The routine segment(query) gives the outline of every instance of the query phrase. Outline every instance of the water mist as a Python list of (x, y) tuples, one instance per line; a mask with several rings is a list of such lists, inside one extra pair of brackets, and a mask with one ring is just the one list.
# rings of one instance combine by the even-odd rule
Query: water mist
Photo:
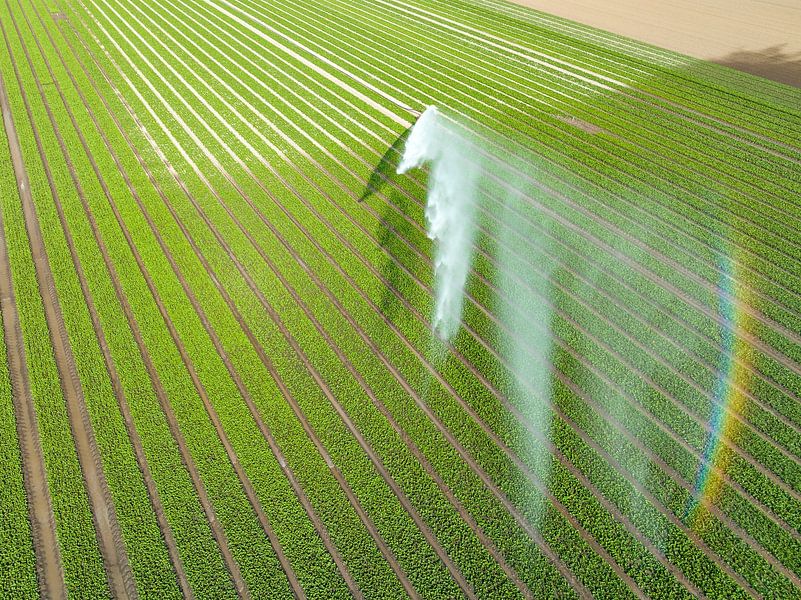
[(427, 164), (430, 168), (427, 201), (425, 213), (428, 237), (435, 243), (434, 269), (436, 298), (432, 325), (435, 332), (445, 341), (452, 339), (459, 329), (463, 305), (464, 290), (473, 255), (472, 250), (475, 232), (475, 215), (477, 187), (481, 169), (477, 153), (473, 151), (473, 143), (451, 125), (432, 105), (420, 117), (413, 127), (407, 140), (403, 156), (396, 172), (400, 174)]

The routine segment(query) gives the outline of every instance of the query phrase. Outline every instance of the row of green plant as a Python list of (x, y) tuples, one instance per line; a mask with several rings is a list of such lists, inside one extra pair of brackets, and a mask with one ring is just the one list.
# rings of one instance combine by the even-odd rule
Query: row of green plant
[[(0, 466), (0, 485), (3, 494), (0, 503), (4, 508), (4, 517), (0, 523), (0, 595), (31, 599), (38, 597), (38, 586), (36, 574), (36, 563), (31, 536), (31, 525), (28, 518), (28, 508), (23, 481), (23, 462), (17, 434), (15, 407), (12, 398), (12, 384), (9, 372), (5, 333), (0, 329), (0, 400)], [(7, 143), (3, 141), (0, 145), (0, 161), (5, 167), (0, 170), (0, 196), (11, 199), (18, 198), (17, 183), (12, 167), (10, 151)], [(3, 322), (4, 329), (10, 327), (11, 323)], [(5, 244), (5, 229), (1, 243)]]
[[(10, 261), (24, 343), (32, 397), (38, 423), (42, 450), (68, 592), (104, 598), (108, 593), (102, 560), (94, 533), (92, 518), (71, 433), (45, 316), (20, 199), (18, 195), (3, 195), (3, 215)], [(24, 160), (29, 173), (31, 189), (34, 198), (47, 198), (50, 190), (40, 170), (36, 168), (39, 155), (15, 77), (8, 76), (10, 100)], [(3, 74), (14, 75), (10, 52), (16, 58), (25, 87), (37, 93), (18, 38), (15, 34), (7, 8), (3, 7), (3, 28), (8, 40), (1, 55)]]

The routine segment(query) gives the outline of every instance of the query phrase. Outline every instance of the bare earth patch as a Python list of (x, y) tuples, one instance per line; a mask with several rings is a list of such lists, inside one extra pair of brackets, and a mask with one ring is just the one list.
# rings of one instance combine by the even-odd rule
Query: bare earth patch
[(790, 85), (801, 87), (801, 3), (796, 0), (777, 0), (770, 2), (759, 0), (741, 0), (735, 3), (725, 0), (613, 0), (512, 0), (516, 3), (697, 58), (707, 60)]

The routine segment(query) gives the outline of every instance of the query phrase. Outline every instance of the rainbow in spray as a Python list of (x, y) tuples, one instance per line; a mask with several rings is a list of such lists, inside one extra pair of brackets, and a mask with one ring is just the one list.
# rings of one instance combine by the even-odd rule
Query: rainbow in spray
[(738, 265), (730, 253), (722, 253), (719, 263), (718, 309), (722, 322), (721, 353), (713, 394), (708, 433), (692, 492), (685, 513), (685, 522), (696, 523), (706, 507), (713, 505), (718, 497), (733, 454), (723, 440), (736, 440), (740, 423), (733, 415), (741, 414), (745, 398), (742, 390), (747, 389), (750, 377), (748, 355), (738, 334), (743, 324), (743, 313), (739, 308), (745, 301), (746, 290), (738, 282)]

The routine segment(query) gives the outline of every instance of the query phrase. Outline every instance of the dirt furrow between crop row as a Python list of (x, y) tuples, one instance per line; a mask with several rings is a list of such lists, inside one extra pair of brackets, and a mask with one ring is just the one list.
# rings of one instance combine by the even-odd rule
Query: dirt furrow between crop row
[[(49, 490), (26, 362), (23, 335), (16, 303), (4, 225), (0, 214), (0, 292), (0, 300), (11, 380), (15, 419), (23, 467), (23, 476), (36, 558), (36, 568), (40, 595), (59, 600), (67, 597)], [(0, 110), (20, 196), (27, 195), (32, 203), (30, 186), (24, 164), (4, 80), (0, 72)]]
[[(169, 424), (171, 432), (181, 452), (182, 460), (190, 475), (214, 535), (233, 577), (238, 590), (242, 592), (245, 588), (237, 567), (230, 554), (224, 534), (215, 515), (209, 499), (179, 428), (171, 407), (154, 365), (150, 357), (130, 306), (105, 244), (100, 236), (99, 229), (88, 204), (84, 191), (62, 139), (57, 125), (51, 121), (57, 138), (61, 143), (62, 152), (85, 213), (111, 278), (117, 298), (123, 308), (135, 339), (141, 356), (150, 376), (153, 386)], [(44, 94), (41, 94), (46, 108), (50, 110)]]
[[(88, 413), (82, 386), (77, 371), (41, 230), (32, 196), (28, 194), (23, 197), (23, 211), (34, 260), (37, 281), (44, 304), (46, 318), (63, 394), (67, 405), (70, 424), (84, 479), (85, 486), (92, 506), (92, 513), (111, 591), (118, 598), (137, 598), (138, 594), (130, 567), (110, 491), (105, 477), (99, 452)], [(23, 49), (41, 95), (45, 97), (40, 81), (33, 67), (31, 57), (15, 18), (11, 14), (11, 21), (23, 45)], [(48, 106), (48, 114), (54, 129), (57, 125)], [(40, 51), (39, 41), (34, 38)], [(10, 14), (11, 6), (6, 2)]]
[(120, 379), (110, 351), (84, 271), (79, 259), (72, 236), (43, 146), (25, 91), (22, 88), (22, 96), (31, 125), (38, 150), (48, 182), (53, 200), (72, 260), (90, 316), (94, 330), (125, 426), (128, 436), (133, 448), (137, 464), (146, 486), (148, 496), (154, 512), (182, 593), (185, 598), (192, 598), (193, 594), (187, 580), (172, 531), (167, 522), (163, 506), (151, 474), (140, 438), (136, 430)]

